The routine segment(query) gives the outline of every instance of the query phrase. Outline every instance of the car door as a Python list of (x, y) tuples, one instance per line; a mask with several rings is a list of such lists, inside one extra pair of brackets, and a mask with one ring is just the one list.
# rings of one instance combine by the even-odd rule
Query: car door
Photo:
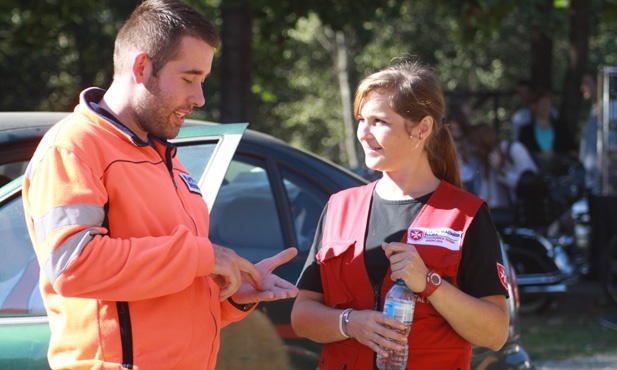
[[(50, 333), (48, 322), (38, 288), (38, 278), (39, 270), (31, 243), (27, 232), (21, 197), (21, 188), (22, 178), (20, 177), (0, 188), (0, 369), (49, 369), (46, 356)], [(247, 124), (228, 124), (222, 125), (208, 124), (196, 121), (188, 121), (174, 141), (178, 148), (177, 155), (199, 185), (210, 209), (213, 205), (216, 195)]]

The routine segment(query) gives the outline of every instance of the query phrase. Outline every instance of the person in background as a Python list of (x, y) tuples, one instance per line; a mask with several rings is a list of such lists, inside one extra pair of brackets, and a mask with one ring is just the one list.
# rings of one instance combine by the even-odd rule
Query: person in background
[[(538, 89), (534, 87), (530, 81), (525, 79), (520, 79), (517, 85), (516, 92), (520, 102), (519, 107), (512, 116), (511, 121), (511, 138), (514, 140), (520, 140), (520, 129), (533, 121), (533, 113), (532, 106), (534, 98), (537, 93)], [(553, 105), (551, 108), (551, 116), (553, 120), (557, 120), (558, 116), (558, 111)]]
[(469, 140), (469, 133), (472, 128), (472, 126), (469, 120), (469, 116), (464, 110), (459, 109), (457, 105), (451, 105), (449, 113), (447, 117), (446, 122), (450, 130), (455, 145), (459, 166), (461, 173), (461, 179), (464, 189), (469, 190), (473, 183), (474, 178), (477, 172), (477, 165), (472, 154), (472, 149)]
[(472, 128), (469, 138), (476, 159), (479, 166), (477, 174), (474, 181), (473, 192), (486, 201), (490, 208), (493, 219), (498, 226), (512, 225), (515, 221), (516, 186), (522, 174), (528, 172), (538, 173), (538, 169), (533, 159), (525, 147), (520, 142), (510, 139), (501, 140), (495, 128), (485, 123), (480, 123)]
[[(354, 104), (354, 115), (358, 121), (357, 137), (364, 149), (366, 166), (384, 173), (382, 178), (367, 185), (344, 190), (331, 197), (322, 215), (311, 251), (297, 285), (300, 290), (292, 310), (292, 326), (297, 335), (324, 344), (319, 369), (374, 370), (376, 353), (387, 356), (386, 348), (401, 352), (405, 343), (409, 346), (408, 369), (470, 369), (472, 344), (497, 350), (503, 346), (508, 335), (507, 285), (498, 236), (487, 206), (481, 199), (463, 190), (454, 142), (444, 119), (444, 100), (437, 78), (431, 68), (419, 62), (404, 61), (364, 78), (357, 89)], [(408, 336), (402, 335), (403, 323), (382, 313), (385, 294), (398, 278), (418, 295), (411, 331)]]
[(190, 113), (205, 102), (202, 85), (210, 73), (219, 38), (214, 26), (192, 7), (178, 0), (146, 0), (137, 7), (117, 35), (114, 54), (114, 79), (108, 90), (93, 87), (83, 91), (73, 114), (53, 126), (43, 138), (26, 170), (23, 186), (23, 200), (29, 232), (41, 269), (41, 290), (51, 330), (48, 358), (53, 369), (215, 369), (221, 330), (225, 325), (243, 318), (256, 307), (255, 302), (291, 298), (297, 294), (296, 286), (272, 274), (273, 269), (294, 257), (298, 252), (291, 248), (255, 265), (240, 257), (232, 250), (212, 243), (208, 238), (209, 212), (198, 185), (175, 155), (177, 149), (167, 140), (175, 138)]
[(598, 132), (598, 107), (596, 73), (588, 71), (583, 74), (580, 88), (583, 98), (590, 103), (590, 110), (581, 133), (578, 158), (585, 169), (585, 185), (588, 191), (594, 190), (598, 185), (598, 178), (599, 174), (598, 167), (597, 144)]
[(531, 81), (524, 79), (518, 81), (516, 89), (516, 93), (519, 100), (519, 107), (512, 116), (511, 120), (512, 132), (511, 139), (518, 140), (521, 128), (532, 121), (531, 100), (533, 91)]
[(567, 129), (561, 122), (553, 117), (552, 113), (552, 93), (545, 90), (537, 92), (534, 96), (532, 104), (532, 122), (522, 127), (520, 133), (519, 140), (527, 149), (532, 155), (540, 168), (550, 162), (556, 155), (575, 156), (577, 151), (577, 146), (573, 138)]

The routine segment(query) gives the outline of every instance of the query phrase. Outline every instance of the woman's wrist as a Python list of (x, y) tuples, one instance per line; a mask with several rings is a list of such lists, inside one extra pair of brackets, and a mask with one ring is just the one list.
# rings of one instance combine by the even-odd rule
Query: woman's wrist
[(339, 316), (339, 330), (342, 335), (347, 338), (351, 338), (351, 336), (349, 335), (347, 326), (349, 322), (349, 316), (350, 314), (353, 310), (349, 308), (343, 311)]

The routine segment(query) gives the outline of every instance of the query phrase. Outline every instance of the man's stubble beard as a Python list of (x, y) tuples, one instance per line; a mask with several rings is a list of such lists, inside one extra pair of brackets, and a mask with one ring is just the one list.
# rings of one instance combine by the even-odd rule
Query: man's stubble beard
[(169, 121), (169, 115), (173, 113), (167, 109), (166, 102), (171, 101), (170, 97), (162, 92), (159, 85), (159, 79), (153, 75), (145, 86), (146, 90), (144, 94), (136, 98), (133, 108), (135, 120), (142, 130), (146, 131), (148, 135), (162, 139), (171, 139), (177, 136), (178, 131)]

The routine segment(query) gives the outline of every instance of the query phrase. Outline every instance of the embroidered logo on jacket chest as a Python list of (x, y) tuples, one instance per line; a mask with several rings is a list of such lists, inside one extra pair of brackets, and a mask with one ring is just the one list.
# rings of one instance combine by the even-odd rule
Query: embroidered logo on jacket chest
[(180, 173), (179, 175), (185, 183), (188, 188), (190, 192), (195, 193), (200, 195), (202, 194), (197, 182), (188, 174)]

